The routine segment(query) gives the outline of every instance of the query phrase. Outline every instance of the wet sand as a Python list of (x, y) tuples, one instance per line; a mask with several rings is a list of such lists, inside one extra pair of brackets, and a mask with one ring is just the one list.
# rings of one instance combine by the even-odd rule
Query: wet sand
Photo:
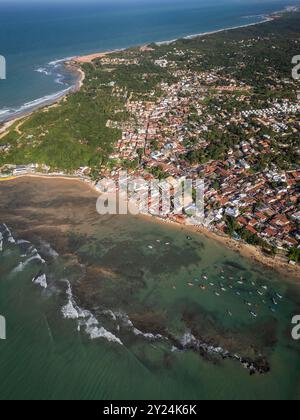
[[(115, 314), (125, 313), (142, 334), (160, 334), (172, 345), (199, 353), (212, 369), (223, 357), (213, 357), (207, 349), (211, 346), (225, 349), (232, 355), (237, 354), (255, 363), (259, 372), (269, 372), (273, 349), (277, 349), (277, 338), (278, 324), (267, 304), (263, 305), (256, 291), (260, 284), (268, 284), (271, 295), (276, 291), (283, 295), (294, 286), (282, 281), (263, 267), (256, 266), (249, 260), (235, 254), (219, 242), (204, 238), (204, 234), (194, 231), (190, 233), (191, 239), (187, 238), (187, 229), (174, 225), (164, 225), (149, 217), (99, 215), (96, 211), (96, 201), (98, 194), (93, 188), (79, 180), (24, 177), (0, 183), (0, 223), (6, 223), (16, 238), (31, 241), (51, 267), (51, 257), (42, 249), (45, 242), (59, 255), (53, 287), (57, 290), (63, 278), (72, 281), (72, 289), (78, 305), (91, 311), (96, 317), (103, 318), (103, 309)], [(137, 336), (120, 330), (107, 319), (104, 326), (132, 350), (137, 343)], [(291, 303), (285, 297), (278, 313), (281, 325), (289, 325), (291, 307), (297, 300), (297, 294), (289, 292), (294, 299)], [(259, 317), (256, 321), (249, 314), (249, 309), (236, 293), (241, 287), (236, 283), (243, 276), (246, 280), (243, 296), (252, 300)], [(183, 345), (179, 340), (186, 331), (191, 332), (197, 341)], [(233, 282), (234, 290), (228, 289), (220, 296), (220, 281)], [(201, 287), (205, 273), (214, 284), (211, 288), (208, 283), (204, 292)], [(233, 369), (239, 371), (240, 362), (227, 355), (232, 362)], [(228, 308), (234, 313), (233, 317), (228, 316)], [(256, 284), (251, 286), (251, 278)], [(139, 355), (144, 361), (145, 355)]]
[[(94, 223), (98, 223), (100, 217), (96, 211), (96, 200), (99, 194), (92, 182), (85, 182), (74, 177), (60, 177), (31, 175), (18, 178), (1, 183), (1, 187), (0, 192), (9, 191), (14, 193), (27, 186), (38, 191), (38, 196), (30, 204), (31, 211), (37, 215), (41, 212), (41, 218), (46, 209), (40, 209), (40, 200), (43, 200), (43, 191), (47, 195), (55, 194), (58, 190), (61, 196), (67, 200), (68, 196), (72, 198), (74, 194), (83, 199), (81, 203), (79, 198), (76, 206), (71, 213), (71, 207), (63, 203), (60, 211), (68, 217), (69, 222), (66, 226), (64, 221), (61, 225), (61, 229), (67, 229), (75, 225), (78, 231), (88, 231), (92, 233), (90, 219), (92, 214)], [(293, 266), (278, 259), (266, 256), (261, 250), (256, 247), (236, 241), (228, 237), (219, 235), (205, 228), (185, 225), (180, 225), (173, 222), (167, 222), (161, 219), (150, 216), (137, 216), (149, 223), (166, 225), (171, 228), (199, 234), (199, 238), (204, 236), (210, 240), (215, 241), (236, 252), (242, 256), (263, 266), (276, 271), (286, 276), (299, 280), (300, 276), (299, 266)], [(17, 209), (10, 208), (9, 218), (12, 213), (16, 219), (20, 218)], [(2, 209), (5, 209), (5, 205), (1, 200), (5, 195), (1, 194), (0, 201), (1, 205), (0, 216)], [(50, 206), (45, 213), (50, 214), (54, 211)], [(114, 216), (121, 219), (122, 217), (126, 223), (126, 216)], [(60, 213), (55, 208), (55, 213), (58, 217)], [(127, 217), (132, 219), (132, 215)], [(44, 225), (48, 225), (47, 220)], [(37, 216), (39, 221), (40, 216)]]
[(188, 231), (192, 232), (196, 232), (206, 237), (211, 240), (216, 241), (220, 243), (226, 247), (238, 253), (242, 256), (253, 261), (258, 263), (263, 266), (280, 273), (294, 278), (300, 281), (300, 269), (299, 265), (292, 265), (286, 262), (279, 260), (279, 258), (275, 258), (267, 256), (260, 248), (241, 242), (235, 240), (227, 236), (222, 236), (206, 228), (186, 225), (180, 225), (173, 222), (166, 222), (161, 219), (157, 218), (155, 220), (159, 223), (166, 224)]

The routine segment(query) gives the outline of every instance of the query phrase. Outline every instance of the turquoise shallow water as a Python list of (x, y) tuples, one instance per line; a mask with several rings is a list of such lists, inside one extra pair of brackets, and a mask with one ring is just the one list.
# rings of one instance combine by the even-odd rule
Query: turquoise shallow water
[[(188, 239), (186, 231), (139, 218), (125, 217), (99, 217), (95, 212), (95, 201), (88, 189), (77, 184), (35, 180), (1, 185), (1, 220), (5, 215), (15, 240), (26, 239), (35, 245), (8, 242), (7, 232), (0, 258), (0, 312), (7, 317), (7, 341), (0, 341), (0, 398), (148, 399), (226, 399), (300, 399), (300, 344), (291, 339), (291, 318), (299, 312), (300, 290), (297, 282), (272, 272), (197, 234)], [(251, 375), (237, 358), (223, 357), (224, 352), (268, 366), (269, 373)], [(38, 282), (45, 272), (48, 288), (43, 288)], [(255, 311), (257, 319), (250, 314), (249, 310)], [(216, 351), (220, 346), (223, 350), (221, 354)]]
[(204, 0), (159, 0), (145, 0), (141, 1), (131, 0), (118, 0), (110, 1), (102, 0), (98, 2), (77, 2), (67, 1), (51, 3), (50, 1), (36, 2), (0, 2), (0, 54), (5, 56), (7, 61), (7, 80), (0, 82), (0, 121), (8, 118), (17, 110), (28, 110), (57, 93), (69, 88), (74, 82), (73, 77), (65, 73), (62, 67), (57, 61), (72, 56), (94, 52), (127, 47), (154, 41), (168, 40), (184, 36), (238, 26), (261, 21), (264, 15), (284, 8), (289, 5), (298, 4), (299, 0), (251, 0), (247, 1), (233, 0), (215, 0), (211, 2)]

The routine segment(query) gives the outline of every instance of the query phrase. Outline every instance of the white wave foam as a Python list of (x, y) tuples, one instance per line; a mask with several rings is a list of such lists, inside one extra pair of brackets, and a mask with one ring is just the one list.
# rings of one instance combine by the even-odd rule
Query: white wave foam
[(89, 311), (81, 308), (77, 305), (75, 300), (73, 296), (71, 285), (69, 281), (66, 281), (68, 286), (66, 293), (68, 298), (68, 302), (62, 309), (62, 311), (64, 318), (78, 320), (78, 325), (77, 325), (79, 332), (82, 326), (86, 333), (91, 339), (95, 339), (104, 338), (110, 342), (114, 342), (120, 345), (124, 345), (123, 344), (120, 339), (112, 333), (108, 331), (103, 327), (99, 326), (99, 322), (93, 314)]
[(92, 327), (87, 327), (86, 330), (92, 340), (93, 339), (104, 338), (111, 342), (113, 342), (123, 345), (123, 344), (119, 338), (118, 338), (113, 334), (106, 330), (102, 327), (99, 328), (96, 326)]
[(3, 250), (3, 242), (6, 241), (12, 244), (15, 244), (16, 242), (11, 232), (7, 226), (6, 224), (2, 224), (1, 226), (0, 224), (0, 232), (1, 250)]
[(13, 273), (15, 273), (23, 271), (28, 265), (29, 264), (33, 261), (38, 261), (44, 264), (46, 263), (44, 259), (38, 254), (36, 254), (29, 258), (24, 262), (19, 263), (19, 264), (13, 271)]
[(101, 312), (103, 313), (102, 314), (110, 316), (114, 321), (117, 321), (117, 317), (116, 316), (112, 310), (105, 310)]
[(45, 68), (39, 68), (35, 70), (35, 71), (39, 73), (44, 74), (47, 76), (51, 76), (52, 73)]
[(73, 302), (70, 299), (67, 304), (62, 308), (62, 313), (64, 317), (64, 318), (69, 319), (78, 319), (79, 317), (79, 316), (78, 312), (74, 306)]
[(40, 285), (41, 287), (46, 289), (48, 287), (46, 274), (43, 274), (38, 276), (34, 278), (33, 278), (32, 282), (35, 284)]
[(55, 251), (48, 242), (42, 240), (40, 242), (43, 248), (43, 251), (47, 253), (50, 257), (56, 258), (60, 256), (59, 255), (58, 252)]
[(134, 326), (133, 322), (129, 319), (128, 315), (122, 312), (119, 312), (114, 315), (119, 319), (120, 319), (124, 326), (131, 329), (134, 335), (139, 336), (141, 336), (147, 339), (153, 340), (157, 340), (164, 339), (163, 335), (150, 333), (145, 333), (139, 330)]
[(73, 86), (71, 86), (67, 88), (57, 92), (37, 99), (26, 103), (21, 106), (22, 107), (17, 108), (13, 108), (5, 112), (7, 113), (3, 114), (2, 116), (0, 112), (0, 121), (5, 121), (8, 117), (17, 116), (24, 113), (25, 112), (32, 111), (39, 108), (44, 105), (50, 104), (54, 102), (73, 90)]
[(0, 109), (0, 116), (5, 115), (10, 113), (10, 110), (8, 109)]
[(57, 65), (65, 62), (74, 59), (74, 56), (73, 56), (71, 57), (70, 57), (54, 60), (48, 63), (48, 65), (53, 66), (57, 66)]
[(16, 111), (16, 112), (20, 112), (29, 108), (33, 108), (40, 105), (59, 98), (61, 96), (68, 92), (71, 88), (68, 88), (50, 95), (47, 95), (41, 98), (34, 100), (30, 102), (25, 103), (22, 107), (17, 110)]

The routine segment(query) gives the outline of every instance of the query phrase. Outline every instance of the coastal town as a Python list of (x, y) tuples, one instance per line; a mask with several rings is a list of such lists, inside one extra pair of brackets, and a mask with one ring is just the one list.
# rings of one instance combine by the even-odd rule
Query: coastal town
[[(68, 172), (44, 163), (24, 165), (3, 165), (1, 171), (3, 176), (16, 176), (32, 173), (42, 173), (62, 176), (75, 175), (87, 180), (91, 179), (101, 191), (101, 178), (118, 181), (120, 173), (127, 169), (129, 181), (139, 177), (149, 182), (157, 179), (166, 181), (171, 188), (175, 181), (186, 179), (204, 179), (204, 195), (205, 227), (222, 236), (229, 236), (237, 240), (260, 246), (269, 254), (287, 256), (292, 265), (300, 260), (299, 204), (300, 194), (300, 151), (299, 136), (300, 106), (297, 96), (297, 83), (290, 77), (281, 77), (270, 64), (266, 65), (264, 77), (260, 72), (244, 78), (239, 76), (245, 66), (245, 51), (251, 51), (258, 45), (265, 43), (275, 51), (277, 47), (269, 36), (255, 35), (244, 39), (224, 41), (227, 51), (234, 51), (225, 55), (230, 63), (235, 58), (234, 72), (228, 71), (228, 66), (217, 64), (210, 65), (208, 69), (199, 68), (199, 63), (208, 59), (201, 49), (187, 43), (175, 43), (161, 47), (154, 45), (93, 57), (91, 63), (83, 59), (76, 63), (85, 71), (85, 83), (95, 84), (98, 79), (105, 79), (100, 83), (121, 106), (106, 121), (106, 129), (118, 130), (119, 136), (109, 154), (108, 162), (93, 168), (87, 165)], [(151, 196), (148, 189), (130, 191), (131, 196), (147, 197), (148, 207), (140, 210), (144, 213), (150, 213), (164, 220), (184, 224), (190, 224), (192, 211), (195, 207), (195, 198), (193, 193), (180, 214), (174, 210), (151, 213)], [(251, 77), (264, 78), (268, 89), (268, 96), (259, 92), (251, 82)], [(12, 145), (3, 138), (0, 144), (0, 154), (8, 153)], [(128, 71), (130, 83), (120, 78), (118, 71), (123, 73)], [(112, 117), (124, 112), (128, 117), (120, 120)], [(30, 143), (35, 135), (28, 132), (25, 139)], [(203, 46), (207, 42), (205, 38), (196, 42)], [(299, 40), (292, 40), (294, 46)]]

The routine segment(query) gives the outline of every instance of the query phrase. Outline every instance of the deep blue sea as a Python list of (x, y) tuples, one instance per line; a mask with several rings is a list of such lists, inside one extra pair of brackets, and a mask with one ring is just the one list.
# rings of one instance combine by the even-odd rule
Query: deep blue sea
[(65, 73), (59, 60), (77, 55), (126, 47), (153, 41), (160, 41), (257, 22), (262, 20), (266, 14), (283, 9), (287, 6), (297, 4), (300, 0), (122, 0), (106, 0), (82, 1), (63, 0), (59, 2), (47, 0), (12, 0), (8, 2), (0, 0), (0, 54), (7, 59), (7, 80), (0, 80), (0, 121), (9, 117), (14, 111), (27, 109), (68, 88), (74, 83), (71, 76)]

